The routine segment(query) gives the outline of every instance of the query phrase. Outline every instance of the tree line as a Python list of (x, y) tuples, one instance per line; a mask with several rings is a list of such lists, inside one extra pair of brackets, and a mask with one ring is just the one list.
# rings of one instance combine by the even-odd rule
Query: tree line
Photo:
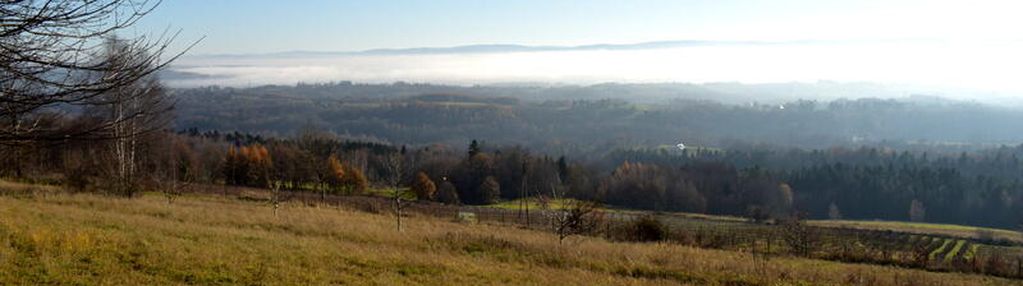
[[(809, 219), (872, 219), (935, 222), (1014, 228), (1023, 209), (1023, 187), (1017, 174), (1023, 174), (1023, 164), (1017, 156), (1023, 147), (1003, 147), (976, 152), (944, 155), (865, 148), (819, 150), (755, 148), (744, 149), (642, 150), (618, 150), (598, 158), (573, 158), (536, 153), (522, 147), (491, 146), (476, 140), (463, 147), (436, 144), (416, 147), (347, 140), (329, 132), (307, 129), (292, 137), (255, 136), (241, 133), (201, 132), (194, 130), (156, 134), (146, 157), (153, 161), (140, 164), (150, 172), (171, 173), (157, 176), (195, 184), (220, 184), (266, 188), (276, 183), (283, 191), (302, 191), (341, 195), (387, 195), (389, 190), (404, 190), (415, 199), (453, 204), (483, 205), (525, 198), (535, 200), (557, 196), (599, 202), (614, 207), (661, 211), (675, 211), (740, 216), (758, 220), (787, 217), (797, 213)], [(80, 159), (93, 153), (86, 147), (26, 150), (22, 154), (34, 154), (36, 164), (5, 165), (0, 171), (11, 177), (16, 166), (23, 175), (45, 175), (60, 170), (77, 189), (109, 189), (101, 183), (109, 174), (84, 171), (93, 167), (81, 165)]]

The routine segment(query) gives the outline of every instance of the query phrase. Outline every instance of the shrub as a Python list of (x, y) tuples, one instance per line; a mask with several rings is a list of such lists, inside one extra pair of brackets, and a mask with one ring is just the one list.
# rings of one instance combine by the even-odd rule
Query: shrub
[(638, 218), (630, 223), (627, 235), (629, 240), (646, 242), (653, 241), (659, 241), (663, 240), (667, 237), (668, 229), (661, 221), (650, 215), (646, 215)]
[(812, 251), (816, 240), (814, 229), (803, 222), (802, 218), (798, 213), (784, 220), (781, 225), (781, 228), (783, 239), (788, 246), (790, 251), (794, 254), (801, 255), (808, 258)]
[(453, 205), (457, 205), (461, 204), (457, 191), (453, 184), (447, 181), (443, 181), (438, 188), (437, 193), (437, 199), (441, 202), (445, 204)]

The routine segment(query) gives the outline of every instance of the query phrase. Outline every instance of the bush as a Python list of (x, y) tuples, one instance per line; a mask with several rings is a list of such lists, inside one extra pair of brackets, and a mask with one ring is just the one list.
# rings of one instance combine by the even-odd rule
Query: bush
[(628, 231), (627, 235), (629, 240), (634, 241), (650, 242), (651, 241), (660, 241), (666, 239), (668, 232), (667, 227), (660, 221), (650, 215), (645, 215), (631, 222), (627, 229)]

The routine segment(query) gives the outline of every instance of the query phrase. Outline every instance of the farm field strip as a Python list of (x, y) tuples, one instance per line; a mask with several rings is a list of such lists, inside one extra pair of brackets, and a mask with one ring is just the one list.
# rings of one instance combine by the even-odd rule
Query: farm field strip
[(958, 240), (953, 248), (949, 251), (948, 251), (944, 257), (944, 262), (948, 263), (952, 261), (960, 252), (962, 250), (964, 246), (967, 242), (964, 240)]

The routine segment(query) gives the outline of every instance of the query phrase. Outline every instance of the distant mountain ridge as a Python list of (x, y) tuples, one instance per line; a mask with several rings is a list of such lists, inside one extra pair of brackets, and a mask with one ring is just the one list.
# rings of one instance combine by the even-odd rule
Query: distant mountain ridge
[(567, 51), (588, 51), (605, 50), (612, 51), (677, 48), (684, 47), (719, 46), (758, 46), (781, 45), (818, 45), (837, 44), (931, 42), (936, 41), (929, 39), (886, 39), (882, 40), (800, 40), (778, 41), (694, 40), (673, 40), (618, 44), (610, 44), (606, 43), (579, 45), (534, 45), (512, 44), (477, 44), (435, 47), (385, 48), (350, 51), (309, 51), (301, 50), (265, 53), (241, 54), (203, 54), (188, 56), (194, 58), (236, 58), (259, 57), (298, 57), (321, 56), (364, 55), (417, 55), (440, 54), (493, 53)]
[(440, 54), (489, 53), (524, 52), (567, 51), (614, 50), (630, 50), (659, 49), (685, 47), (712, 46), (733, 46), (803, 44), (821, 44), (838, 43), (838, 41), (807, 40), (799, 41), (721, 41), (694, 40), (677, 40), (673, 41), (656, 41), (626, 44), (594, 44), (569, 46), (547, 45), (497, 44), (480, 44), (439, 47), (387, 48), (353, 51), (291, 51), (256, 54), (216, 54), (196, 55), (190, 57), (264, 57), (268, 56), (285, 57), (314, 56), (363, 55), (407, 55)]
[(709, 46), (734, 45), (756, 45), (779, 44), (772, 42), (740, 41), (708, 41), (687, 40), (683, 41), (660, 41), (629, 44), (598, 44), (571, 46), (554, 46), (550, 45), (538, 46), (511, 44), (488, 44), (445, 47), (400, 48), (396, 49), (374, 49), (356, 52), (358, 54), (434, 54), (457, 53), (484, 53), (517, 52), (562, 51), (607, 50), (627, 50), (673, 48), (678, 47)]

